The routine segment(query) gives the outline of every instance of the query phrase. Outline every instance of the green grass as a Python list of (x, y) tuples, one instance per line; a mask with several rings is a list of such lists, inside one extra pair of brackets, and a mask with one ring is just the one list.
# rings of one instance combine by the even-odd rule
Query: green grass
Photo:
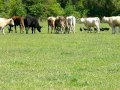
[[(45, 22), (40, 24), (44, 25), (41, 33), (36, 32), (36, 34), (31, 34), (30, 30), (28, 35), (24, 34), (16, 33), (12, 33), (8, 34), (6, 29), (6, 36), (1, 33), (0, 34), (0, 90), (119, 90), (120, 88), (120, 33), (113, 35), (111, 30), (98, 33), (94, 33), (80, 32), (79, 30), (80, 24), (77, 24), (76, 29), (76, 33), (74, 34), (48, 34), (47, 31), (47, 25)], [(107, 26), (106, 24), (102, 24), (101, 27), (103, 26)]]

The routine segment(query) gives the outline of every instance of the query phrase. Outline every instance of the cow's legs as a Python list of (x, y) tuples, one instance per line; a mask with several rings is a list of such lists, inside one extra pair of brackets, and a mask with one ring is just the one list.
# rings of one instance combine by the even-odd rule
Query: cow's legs
[(70, 30), (69, 26), (66, 26), (65, 29), (64, 33), (68, 33), (69, 35)]
[(61, 28), (61, 33), (64, 33), (65, 31), (65, 29), (63, 25)]
[(51, 27), (51, 33), (52, 33), (54, 28), (53, 27), (52, 25)]
[(11, 25), (9, 29), (8, 27), (8, 33), (10, 33), (11, 29)]
[(24, 26), (21, 26), (20, 24), (20, 33), (24, 33)]
[(26, 34), (28, 34), (28, 31), (30, 27), (26, 27)]
[(96, 26), (97, 30), (96, 32), (99, 33), (100, 31), (99, 25), (97, 28)]
[(55, 26), (53, 27), (54, 33), (56, 33), (56, 31)]
[(17, 33), (16, 26), (15, 24), (15, 33)]
[(34, 31), (34, 30), (33, 26), (32, 29), (32, 35)]
[(34, 33), (35, 35), (35, 29), (36, 28), (32, 27), (32, 35)]
[(115, 28), (116, 27), (112, 26), (112, 34), (115, 34), (116, 32)]
[(97, 27), (97, 31), (99, 34), (100, 31), (99, 24)]
[(23, 21), (21, 17), (20, 24), (20, 33), (24, 33), (24, 19)]
[(73, 24), (72, 29), (73, 27), (73, 33), (75, 33), (75, 26)]
[(97, 33), (101, 32), (100, 31), (99, 22), (95, 22), (95, 26), (97, 29)]
[(87, 27), (88, 33), (90, 32), (91, 34), (92, 29), (91, 31), (91, 27)]
[(73, 25), (70, 26), (70, 31), (74, 33), (75, 33), (75, 26)]
[(5, 36), (4, 27), (1, 27), (1, 30)]

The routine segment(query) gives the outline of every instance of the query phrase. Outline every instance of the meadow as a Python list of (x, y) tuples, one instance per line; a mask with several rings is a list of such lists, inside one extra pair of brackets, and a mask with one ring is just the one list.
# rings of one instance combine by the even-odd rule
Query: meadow
[[(76, 28), (76, 32), (74, 35), (73, 33), (69, 34), (48, 34), (47, 31), (47, 25), (46, 21), (41, 23), (43, 27), (41, 34), (36, 31), (36, 34), (31, 34), (31, 33), (30, 29), (28, 35), (19, 33), (19, 27), (18, 29), (18, 33), (14, 33), (14, 31), (11, 33), (7, 33), (7, 27), (6, 30), (6, 36), (1, 33), (0, 34), (0, 90), (120, 90), (120, 33), (112, 34), (111, 30), (98, 33), (88, 33), (84, 31), (82, 32), (79, 31), (79, 27), (84, 25), (77, 24)], [(104, 26), (109, 26), (106, 24), (102, 24), (101, 27)]]

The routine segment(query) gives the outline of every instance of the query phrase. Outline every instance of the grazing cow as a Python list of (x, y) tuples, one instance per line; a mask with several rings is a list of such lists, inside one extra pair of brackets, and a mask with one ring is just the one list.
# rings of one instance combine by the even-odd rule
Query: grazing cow
[[(22, 16), (13, 16), (12, 18), (14, 21), (15, 31), (17, 34), (16, 26), (18, 26), (19, 24), (20, 28), (20, 33), (23, 33), (24, 31), (24, 17)], [(12, 32), (11, 27), (12, 27), (14, 26), (10, 25), (8, 26), (10, 26), (9, 30), (9, 34), (11, 30)]]
[(112, 34), (115, 34), (116, 32), (115, 27), (119, 27), (120, 29), (120, 16), (105, 17), (104, 15), (103, 19), (103, 23), (104, 22), (108, 23), (111, 28), (112, 28)]
[(55, 27), (56, 33), (62, 32), (61, 33), (65, 32), (65, 21), (66, 23), (65, 17), (61, 16), (57, 16), (59, 17), (56, 17), (55, 23)]
[(91, 27), (96, 27), (97, 29), (98, 34), (100, 30), (99, 26), (100, 22), (100, 19), (97, 17), (90, 17), (88, 18), (81, 18), (80, 21), (81, 23), (85, 23), (84, 24), (87, 28), (87, 29), (91, 31)]
[(42, 28), (39, 24), (38, 19), (35, 17), (30, 16), (26, 16), (26, 19), (25, 17), (24, 21), (26, 32), (27, 35), (28, 33), (28, 31), (31, 26), (32, 30), (32, 35), (34, 31), (35, 34), (35, 31), (36, 27), (38, 31), (41, 32), (41, 28)]
[(53, 17), (48, 17), (48, 34), (49, 32), (49, 27), (51, 27), (51, 34), (54, 29), (54, 33), (55, 31), (55, 19), (57, 18)]
[(5, 34), (4, 30), (5, 26), (10, 25), (14, 25), (14, 22), (12, 18), (8, 19), (4, 18), (0, 18), (0, 29), (3, 33), (4, 34)]
[(75, 34), (75, 30), (76, 18), (73, 16), (69, 16), (67, 17), (66, 18), (66, 22), (67, 32), (69, 33), (70, 32), (74, 32)]

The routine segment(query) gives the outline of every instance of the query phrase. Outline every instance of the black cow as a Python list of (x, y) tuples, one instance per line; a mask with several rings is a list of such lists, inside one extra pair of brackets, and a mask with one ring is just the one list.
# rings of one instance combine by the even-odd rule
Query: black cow
[(36, 27), (38, 31), (41, 32), (41, 28), (42, 28), (39, 24), (38, 19), (35, 17), (30, 16), (26, 16), (25, 20), (24, 18), (24, 23), (26, 31), (26, 34), (28, 34), (28, 31), (31, 26), (32, 30), (32, 35), (34, 31), (35, 34), (35, 31)]

